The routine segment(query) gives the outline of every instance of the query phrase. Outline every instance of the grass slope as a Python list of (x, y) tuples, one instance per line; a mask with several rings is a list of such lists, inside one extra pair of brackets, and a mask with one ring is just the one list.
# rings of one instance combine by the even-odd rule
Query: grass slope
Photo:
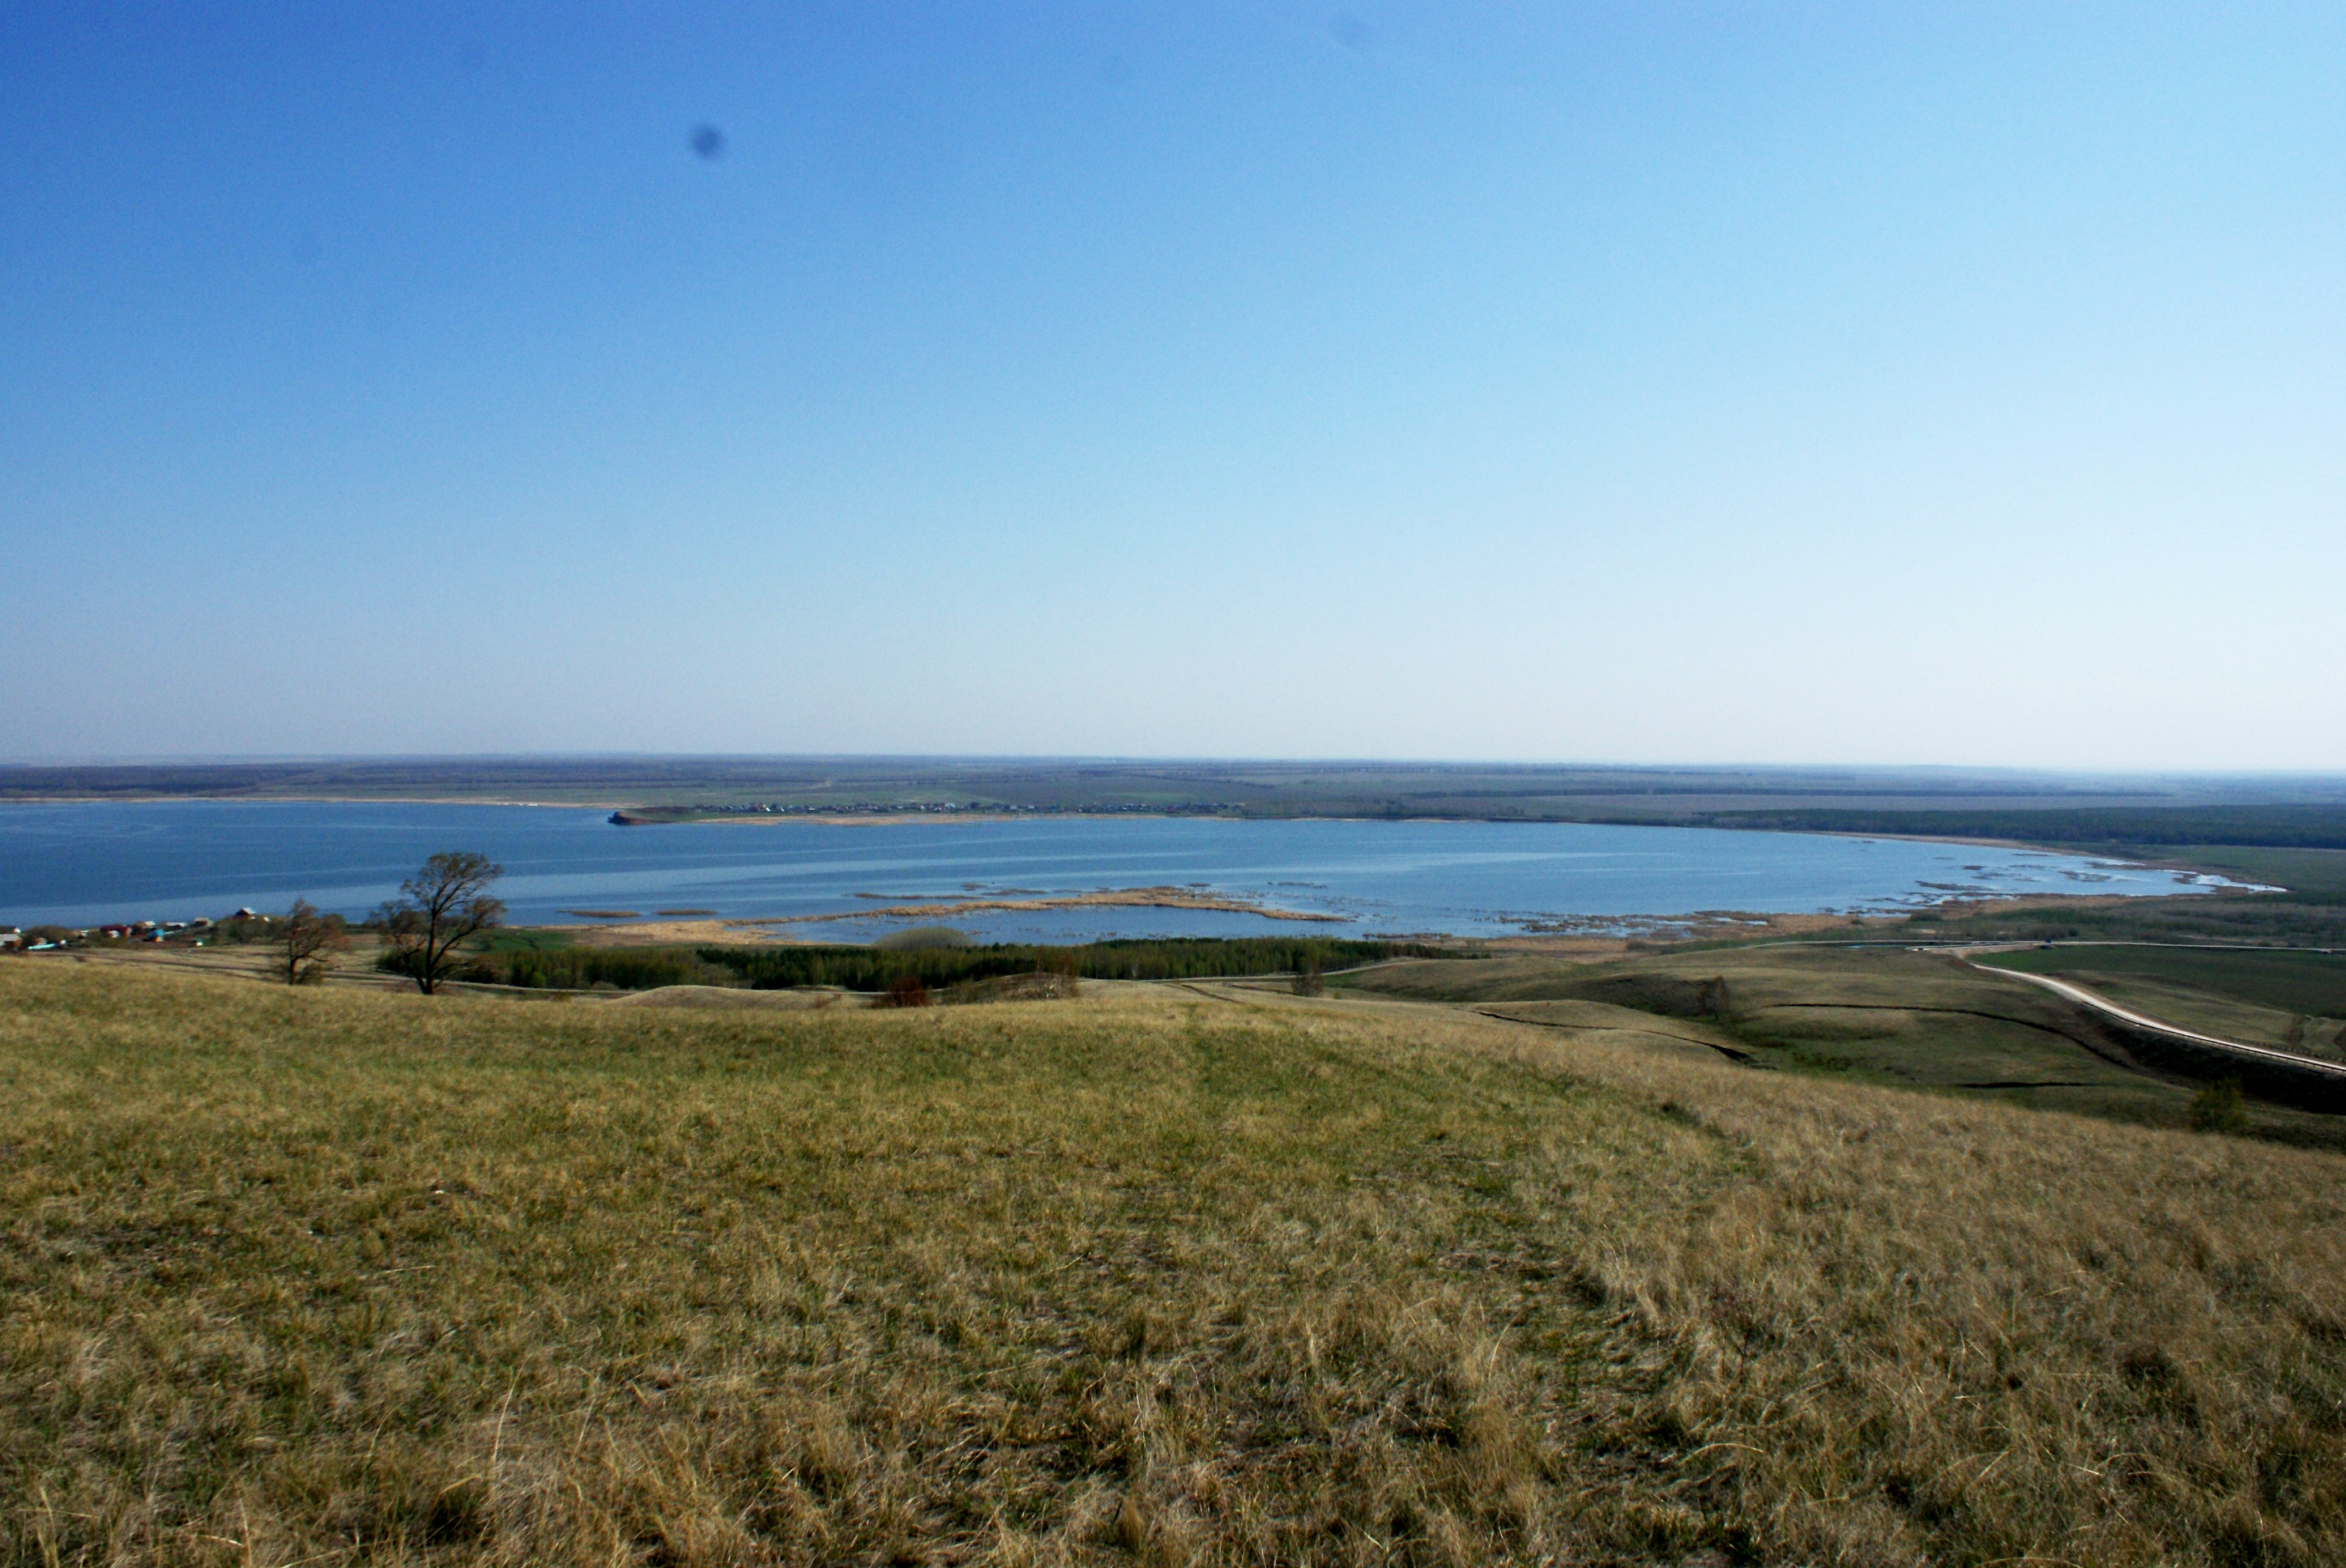
[(923, 1011), (700, 1012), (278, 989), (179, 975), (19, 960), (0, 965), (0, 1554), (19, 1563), (1392, 1561), (2320, 1563), (2346, 1556), (2346, 1166), (2331, 1156), (1741, 1069), (1408, 1003), (1249, 999), (1209, 988), (1090, 987), (1084, 1001)]

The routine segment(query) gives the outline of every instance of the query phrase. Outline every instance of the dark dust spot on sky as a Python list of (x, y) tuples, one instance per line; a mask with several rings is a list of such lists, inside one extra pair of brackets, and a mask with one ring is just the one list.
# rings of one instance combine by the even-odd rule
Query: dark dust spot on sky
[(721, 158), (725, 149), (725, 138), (723, 133), (712, 125), (703, 123), (694, 127), (689, 139), (691, 148), (695, 154), (705, 161), (715, 161)]
[(1344, 46), (1356, 50), (1365, 48), (1373, 38), (1374, 29), (1360, 17), (1349, 12), (1340, 12), (1330, 22), (1330, 32), (1336, 41)]

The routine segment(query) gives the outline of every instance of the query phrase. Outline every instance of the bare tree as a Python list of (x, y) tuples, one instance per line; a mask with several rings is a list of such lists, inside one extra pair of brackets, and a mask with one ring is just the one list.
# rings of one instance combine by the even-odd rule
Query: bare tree
[(897, 978), (887, 990), (873, 1001), (872, 1006), (883, 1008), (909, 1008), (926, 1007), (933, 1004), (933, 997), (928, 988), (916, 975), (907, 974)]
[(289, 911), (273, 922), (273, 934), (281, 952), (286, 982), (290, 984), (311, 983), (321, 980), (332, 962), (328, 955), (346, 949), (349, 944), (342, 916), (320, 911), (305, 899), (298, 899)]
[(1324, 993), (1321, 962), (1315, 953), (1304, 957), (1299, 963), (1291, 981), (1292, 993), (1298, 996), (1315, 997)]
[(381, 905), (377, 917), (399, 970), (414, 980), (423, 994), (432, 995), (454, 969), (458, 945), (479, 932), (500, 924), (505, 907), (485, 891), (502, 873), (502, 868), (478, 853), (444, 852), (431, 856), (415, 878), (401, 885), (402, 898)]

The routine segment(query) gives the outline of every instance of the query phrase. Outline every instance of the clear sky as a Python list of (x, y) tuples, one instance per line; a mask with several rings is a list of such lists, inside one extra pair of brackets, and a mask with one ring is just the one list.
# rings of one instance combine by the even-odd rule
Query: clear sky
[(0, 756), (643, 749), (1877, 762), (2218, 769), (2346, 769), (2346, 7), (2109, 5), (55, 5), (22, 0), (0, 24)]

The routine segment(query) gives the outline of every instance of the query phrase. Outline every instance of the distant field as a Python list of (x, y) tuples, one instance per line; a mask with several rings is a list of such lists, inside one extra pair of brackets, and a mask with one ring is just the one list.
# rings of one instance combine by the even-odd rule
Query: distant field
[(1975, 942), (2021, 940), (2244, 943), (2312, 948), (2346, 946), (2346, 850), (2170, 843), (2126, 851), (2129, 857), (2220, 872), (2239, 881), (2282, 888), (2280, 892), (2115, 901), (2096, 905), (2074, 901), (2048, 901), (2027, 908), (1964, 908), (1919, 913), (1903, 929), (1917, 941)]
[(2079, 945), (1997, 953), (1988, 960), (1997, 967), (2043, 973), (2143, 978), (2182, 985), (2258, 1005), (2296, 1013), (2346, 1017), (2346, 953), (2238, 952), (2160, 947)]
[[(1661, 952), (1594, 964), (1526, 956), (1470, 964), (1400, 963), (1339, 978), (1348, 990), (1474, 1006), (1506, 1016), (1586, 1027), (1597, 1023), (1586, 1010), (1593, 1004), (1614, 1010), (1605, 1026), (1672, 1036), (1760, 1068), (1957, 1093), (2155, 1125), (2187, 1126), (2198, 1087), (2230, 1070), (2225, 1063), (2172, 1056), (2149, 1041), (2106, 1027), (2089, 1012), (2042, 990), (1985, 972), (1947, 954), (1882, 949), (1789, 947)], [(2288, 1104), (2250, 1102), (2247, 1125), (2268, 1136), (2346, 1149), (2346, 1117)], [(2242, 1013), (2186, 1017), (2145, 997), (2143, 1012), (2191, 1027), (2243, 1023)], [(2057, 959), (2061, 952), (2130, 951), (2096, 949), (1995, 954), (1983, 962)], [(2221, 1037), (2284, 1044), (2283, 1023), (2271, 1036), (2206, 1028)]]
[[(2329, 1155), (1886, 1090), (1829, 1073), (1756, 1072), (1592, 1029), (1542, 1028), (1401, 1003), (1105, 983), (1081, 1000), (921, 1011), (726, 1011), (291, 989), (106, 965), (10, 962), (0, 982), (0, 1554), (29, 1563), (2307, 1563), (2346, 1560), (2346, 1162)], [(1700, 1006), (1701, 976), (1614, 971), (1588, 1016)], [(1797, 975), (1735, 969), (1729, 1007), (1761, 1009)], [(1898, 966), (1860, 967), (1851, 993), (1910, 979)], [(1712, 1022), (1644, 1013), (1663, 1032)]]
[(2218, 1036), (2331, 1057), (2346, 1056), (2346, 955), (2314, 952), (2248, 952), (2154, 947), (2080, 945), (1997, 953), (1982, 961), (1996, 967), (2070, 978), (2149, 1016)]
[(1710, 817), (1715, 825), (1775, 830), (2015, 840), (2088, 849), (2137, 850), (2179, 844), (2346, 850), (2346, 801), (2332, 799), (2317, 802), (2261, 801), (2245, 804), (2158, 803), (2078, 806), (2050, 799), (1982, 807), (1952, 806), (1937, 802), (1917, 807), (1844, 806), (1722, 810)]
[(729, 757), (481, 758), (56, 766), (0, 765), (0, 800), (40, 798), (143, 799), (181, 797), (500, 799), (600, 804), (675, 810), (762, 806), (808, 811), (903, 809), (923, 805), (992, 810), (1184, 811), (1257, 817), (1371, 816), (1678, 823), (1984, 837), (2054, 838), (2081, 843), (2210, 841), (2303, 844), (2309, 833), (2346, 834), (2346, 779), (2085, 779), (1949, 769), (1682, 768), (1244, 760)]
[(2195, 844), (2180, 847), (2147, 847), (2150, 856), (2181, 856), (2241, 881), (2283, 888), (2287, 892), (2275, 896), (2300, 902), (2346, 903), (2346, 850)]

